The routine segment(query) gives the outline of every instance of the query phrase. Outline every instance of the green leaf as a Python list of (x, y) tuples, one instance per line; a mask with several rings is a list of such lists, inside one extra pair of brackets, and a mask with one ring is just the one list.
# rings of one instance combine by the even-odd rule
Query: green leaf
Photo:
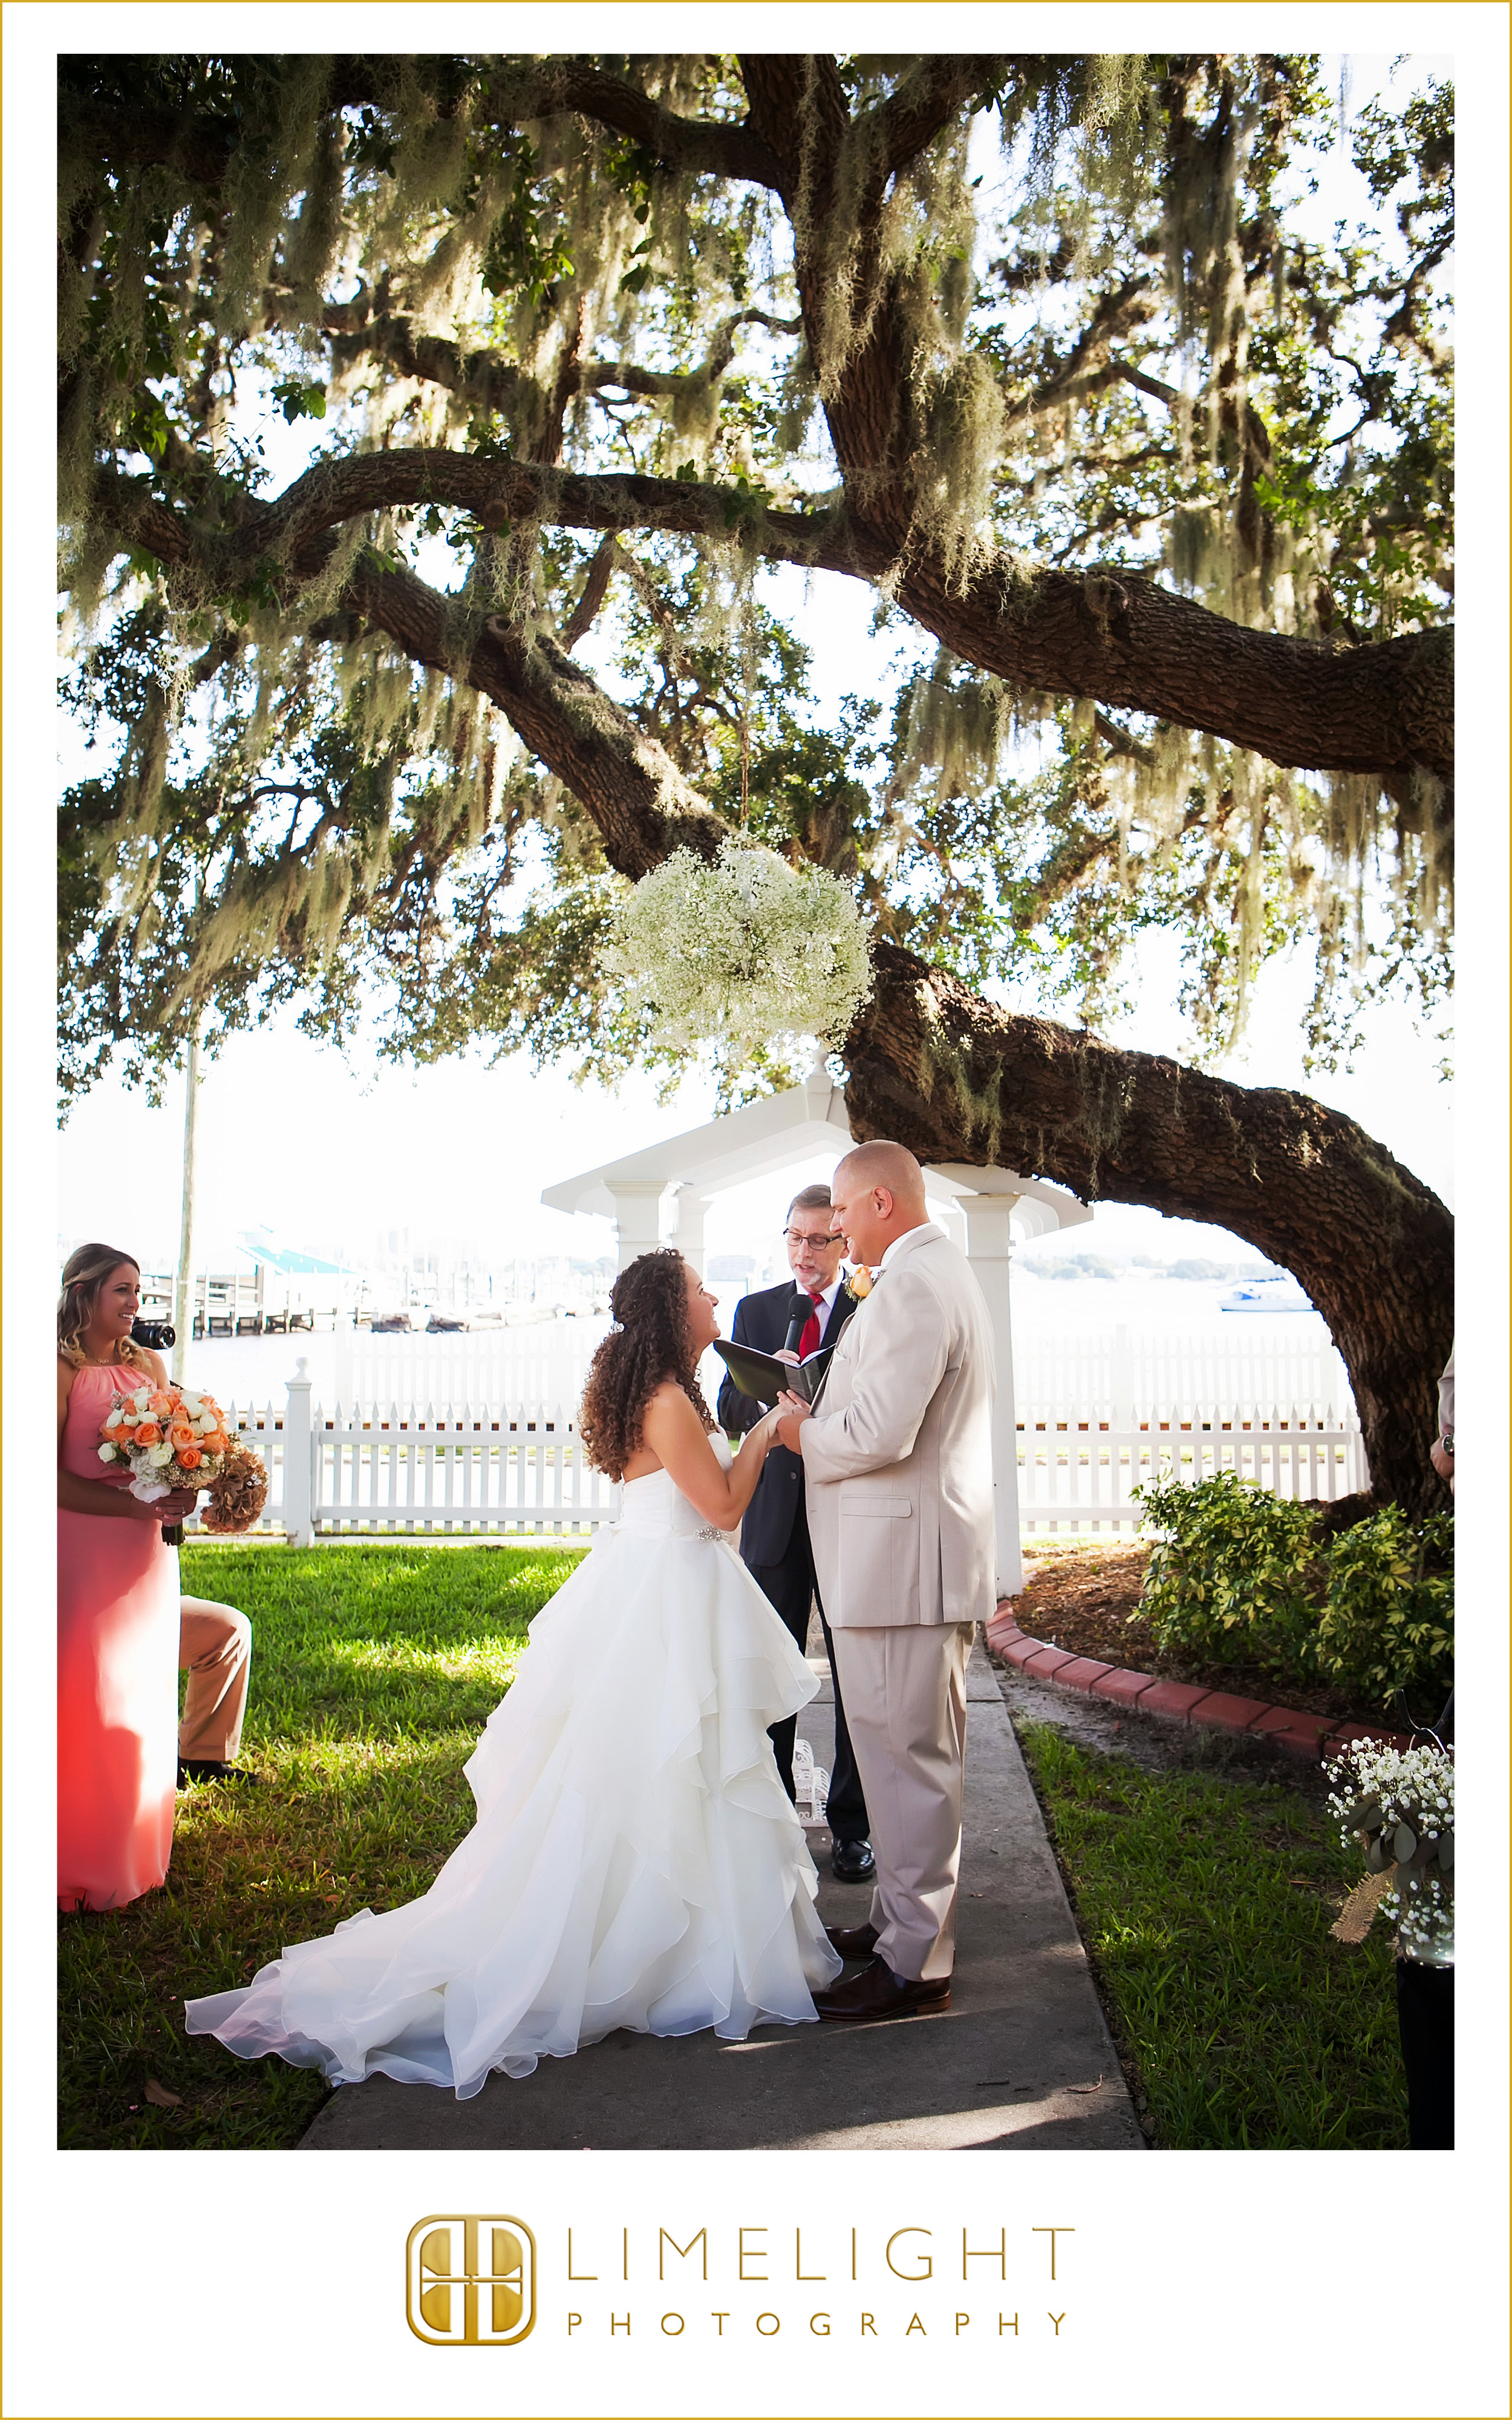
[(276, 381), (272, 390), (273, 399), (280, 404), (285, 422), (291, 424), (302, 417), (324, 420), (327, 411), (327, 390), (318, 382), (306, 382), (294, 378)]

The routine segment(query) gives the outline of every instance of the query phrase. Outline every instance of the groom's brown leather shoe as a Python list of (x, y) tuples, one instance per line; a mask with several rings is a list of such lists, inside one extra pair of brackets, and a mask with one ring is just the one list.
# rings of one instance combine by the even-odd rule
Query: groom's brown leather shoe
[(917, 1980), (895, 1976), (883, 1959), (877, 1956), (862, 1973), (828, 1991), (814, 1994), (814, 2006), (822, 2022), (874, 2022), (924, 2010), (945, 2009), (950, 2006), (950, 1978)]
[(845, 1959), (872, 1959), (879, 1937), (876, 1928), (868, 1922), (852, 1928), (825, 1926), (826, 1935), (832, 1947)]

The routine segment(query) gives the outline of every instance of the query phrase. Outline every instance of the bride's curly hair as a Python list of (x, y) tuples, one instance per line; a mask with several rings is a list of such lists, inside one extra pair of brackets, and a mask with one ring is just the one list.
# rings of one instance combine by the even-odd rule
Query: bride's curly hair
[(699, 1413), (706, 1433), (716, 1426), (696, 1377), (699, 1356), (691, 1337), (687, 1289), (687, 1263), (677, 1250), (666, 1247), (641, 1254), (620, 1274), (610, 1294), (610, 1308), (616, 1326), (599, 1344), (590, 1364), (578, 1418), (578, 1432), (591, 1462), (615, 1481), (623, 1479), (625, 1465), (641, 1444), (645, 1407), (657, 1388), (670, 1379), (681, 1387)]

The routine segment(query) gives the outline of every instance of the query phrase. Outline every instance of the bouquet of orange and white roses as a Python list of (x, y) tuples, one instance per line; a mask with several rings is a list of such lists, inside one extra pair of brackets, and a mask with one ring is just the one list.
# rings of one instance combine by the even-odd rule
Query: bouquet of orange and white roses
[[(228, 1434), (224, 1413), (208, 1393), (177, 1385), (162, 1388), (146, 1383), (133, 1390), (116, 1391), (100, 1432), (100, 1458), (116, 1477), (123, 1468), (131, 1472), (130, 1493), (148, 1505), (173, 1493), (210, 1491), (212, 1500), (204, 1516), (207, 1527), (228, 1530), (249, 1526), (266, 1498), (266, 1475), (259, 1458)], [(223, 1491), (228, 1503), (218, 1512)]]

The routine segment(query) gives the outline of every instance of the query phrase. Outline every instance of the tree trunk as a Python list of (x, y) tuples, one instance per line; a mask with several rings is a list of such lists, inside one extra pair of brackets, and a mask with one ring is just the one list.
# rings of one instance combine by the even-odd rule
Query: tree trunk
[(1000, 1167), (1062, 1183), (1085, 1201), (1123, 1201), (1227, 1228), (1293, 1274), (1326, 1320), (1351, 1378), (1376, 1497), (1424, 1512), (1448, 1501), (1427, 1459), (1436, 1426), (1436, 1381), (1453, 1342), (1453, 1219), (1437, 1197), (1350, 1119), (1302, 1094), (1243, 1088), (1154, 1055), (1117, 1048), (1088, 1034), (1000, 1010), (895, 944), (874, 945), (875, 988), (845, 1045), (850, 1121), (857, 1137), (896, 1139), (922, 1159)]

